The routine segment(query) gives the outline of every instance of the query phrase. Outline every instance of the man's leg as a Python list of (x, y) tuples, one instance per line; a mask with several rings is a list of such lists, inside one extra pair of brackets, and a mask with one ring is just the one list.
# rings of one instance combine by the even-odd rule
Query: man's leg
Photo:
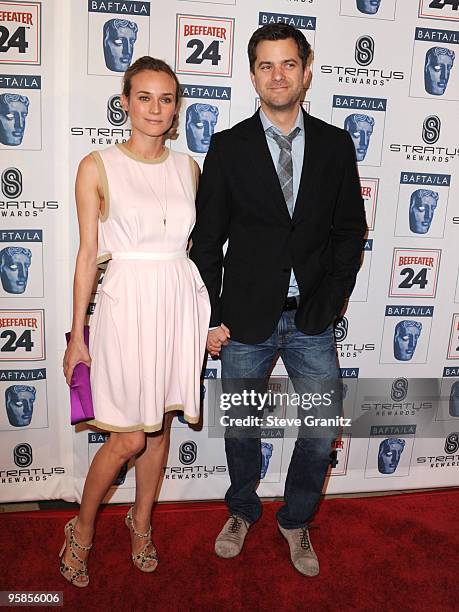
[[(260, 479), (261, 461), (260, 428), (230, 426), (225, 429), (225, 448), (231, 484), (225, 496), (225, 501), (231, 514), (243, 517), (249, 524), (254, 522), (261, 516), (261, 503), (255, 490)], [(245, 390), (249, 392), (253, 390), (259, 394), (267, 391), (267, 376), (276, 353), (275, 334), (264, 343), (257, 345), (248, 345), (233, 341), (221, 350), (222, 373), (222, 387), (224, 392), (241, 394)], [(247, 416), (262, 417), (262, 412), (257, 410), (257, 405), (250, 406), (232, 406), (228, 413), (229, 418), (243, 418)]]
[[(293, 560), (293, 553), (304, 557), (299, 566), (294, 562), (295, 567), (304, 574), (313, 575), (319, 572), (318, 563), (309, 540), (307, 527), (318, 505), (330, 461), (331, 444), (340, 431), (336, 426), (322, 427), (314, 427), (303, 425), (299, 429), (286, 478), (284, 496), (285, 503), (276, 514), (282, 532), (289, 542)], [(332, 325), (319, 335), (307, 336), (295, 328), (293, 314), (285, 313), (289, 318), (287, 332), (280, 339), (280, 353), (295, 390), (303, 402), (298, 415), (304, 421), (305, 416), (333, 419), (341, 414), (341, 400), (339, 371)], [(327, 406), (308, 407), (307, 401), (312, 393), (330, 394), (331, 404)]]
[[(241, 427), (233, 425), (225, 428), (225, 448), (231, 484), (226, 494), (225, 501), (231, 514), (215, 542), (216, 555), (226, 558), (233, 557), (240, 553), (250, 524), (256, 521), (261, 516), (261, 502), (255, 490), (260, 479), (261, 461), (260, 428), (256, 425)], [(241, 394), (245, 391), (267, 392), (267, 376), (276, 352), (276, 333), (261, 345), (247, 345), (231, 340), (226, 347), (222, 347), (221, 357), (222, 365), (222, 388), (224, 393)], [(233, 404), (227, 414), (230, 419), (248, 417), (262, 417), (262, 412), (257, 409), (257, 404), (237, 406)]]

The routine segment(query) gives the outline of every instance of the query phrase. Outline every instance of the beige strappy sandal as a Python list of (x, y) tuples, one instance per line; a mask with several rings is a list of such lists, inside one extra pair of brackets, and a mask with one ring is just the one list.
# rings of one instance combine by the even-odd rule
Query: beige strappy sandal
[[(81, 559), (76, 550), (86, 551), (90, 551), (93, 545), (85, 546), (82, 545), (76, 540), (74, 530), (77, 519), (77, 515), (64, 526), (65, 539), (64, 543), (59, 554), (60, 562), (60, 572), (65, 579), (73, 585), (79, 588), (84, 588), (88, 586), (89, 582), (89, 578), (86, 560)], [(63, 557), (64, 553), (67, 548), (70, 550), (71, 556), (79, 565), (78, 569), (65, 562)], [(80, 577), (84, 577), (84, 580), (79, 580)]]
[[(140, 533), (135, 528), (133, 516), (133, 507), (131, 507), (128, 512), (125, 518), (125, 523), (129, 530), (139, 539), (146, 539), (147, 541), (142, 549), (136, 554), (132, 553), (131, 556), (134, 566), (143, 572), (150, 573), (156, 570), (159, 562), (157, 552), (151, 540), (151, 525), (146, 533)], [(153, 561), (156, 563), (149, 564)]]

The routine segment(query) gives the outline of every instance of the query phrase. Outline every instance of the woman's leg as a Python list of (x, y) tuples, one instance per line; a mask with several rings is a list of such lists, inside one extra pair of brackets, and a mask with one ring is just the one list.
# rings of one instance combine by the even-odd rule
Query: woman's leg
[[(140, 452), (145, 446), (145, 435), (143, 431), (124, 433), (112, 433), (107, 441), (97, 452), (92, 462), (85, 482), (78, 520), (75, 526), (75, 537), (80, 544), (87, 546), (92, 542), (95, 518), (100, 504), (124, 463), (134, 455)], [(68, 547), (64, 554), (64, 561), (72, 566), (72, 556)], [(78, 554), (84, 561), (89, 553), (80, 550)]]
[[(163, 467), (166, 463), (169, 449), (171, 424), (175, 413), (165, 413), (163, 428), (160, 432), (147, 435), (145, 449), (137, 457), (135, 463), (136, 489), (135, 501), (133, 509), (133, 515), (136, 531), (143, 533), (147, 533), (150, 524), (153, 504), (159, 492), (159, 485), (163, 471)], [(137, 553), (145, 546), (145, 540), (140, 539), (131, 534), (133, 554)]]

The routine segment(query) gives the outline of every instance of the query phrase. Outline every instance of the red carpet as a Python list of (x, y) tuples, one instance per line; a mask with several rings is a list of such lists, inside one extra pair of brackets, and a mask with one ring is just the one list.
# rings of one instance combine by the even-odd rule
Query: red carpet
[(323, 502), (315, 520), (312, 539), (321, 564), (321, 574), (315, 578), (301, 577), (290, 564), (287, 544), (277, 530), (275, 519), (276, 503), (265, 503), (263, 519), (251, 528), (242, 555), (232, 560), (217, 559), (213, 552), (213, 541), (226, 517), (226, 510), (222, 504), (172, 504), (161, 506), (154, 512), (154, 538), (161, 560), (158, 571), (144, 576), (131, 565), (129, 554), (129, 535), (123, 524), (124, 507), (107, 507), (100, 513), (95, 544), (89, 563), (91, 583), (87, 589), (80, 590), (70, 586), (59, 576), (57, 554), (63, 540), (62, 528), (71, 515), (63, 511), (4, 514), (0, 516), (0, 590), (59, 590), (64, 592), (64, 610), (71, 610), (196, 611), (314, 611), (366, 610), (446, 612), (459, 609), (459, 488), (448, 491), (355, 499), (336, 499)]

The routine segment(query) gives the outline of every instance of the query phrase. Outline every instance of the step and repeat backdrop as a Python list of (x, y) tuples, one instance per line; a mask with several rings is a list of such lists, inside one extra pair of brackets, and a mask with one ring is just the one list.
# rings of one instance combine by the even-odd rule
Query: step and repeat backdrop
[[(359, 427), (345, 427), (332, 452), (328, 493), (459, 485), (459, 144), (457, 126), (459, 111), (459, 0), (183, 0), (46, 0), (30, 2), (0, 2), (0, 500), (80, 499), (89, 463), (108, 435), (83, 426), (70, 427), (68, 390), (62, 375), (64, 336), (71, 322), (71, 284), (78, 237), (73, 188), (78, 161), (89, 152), (128, 140), (131, 132), (128, 117), (119, 104), (122, 74), (136, 58), (147, 54), (164, 59), (175, 69), (183, 88), (179, 137), (167, 146), (190, 154), (202, 165), (213, 133), (228, 128), (256, 111), (260, 103), (250, 81), (246, 49), (251, 33), (260, 25), (285, 22), (302, 30), (314, 49), (313, 80), (302, 104), (309, 113), (349, 131), (354, 141), (369, 229), (358, 279), (345, 314), (336, 321), (335, 332), (344, 390), (344, 414)], [(202, 387), (203, 422), (193, 429), (176, 417), (161, 495), (162, 500), (222, 498), (229, 482), (218, 412), (219, 361), (208, 360)], [(280, 402), (271, 407), (273, 425), (263, 429), (260, 495), (281, 496), (294, 441), (287, 419), (295, 415)], [(129, 502), (134, 496), (134, 469), (126, 464), (106, 499)], [(282, 362), (277, 363), (269, 386), (273, 395), (291, 390)], [(96, 288), (87, 314), (98, 307)]]

